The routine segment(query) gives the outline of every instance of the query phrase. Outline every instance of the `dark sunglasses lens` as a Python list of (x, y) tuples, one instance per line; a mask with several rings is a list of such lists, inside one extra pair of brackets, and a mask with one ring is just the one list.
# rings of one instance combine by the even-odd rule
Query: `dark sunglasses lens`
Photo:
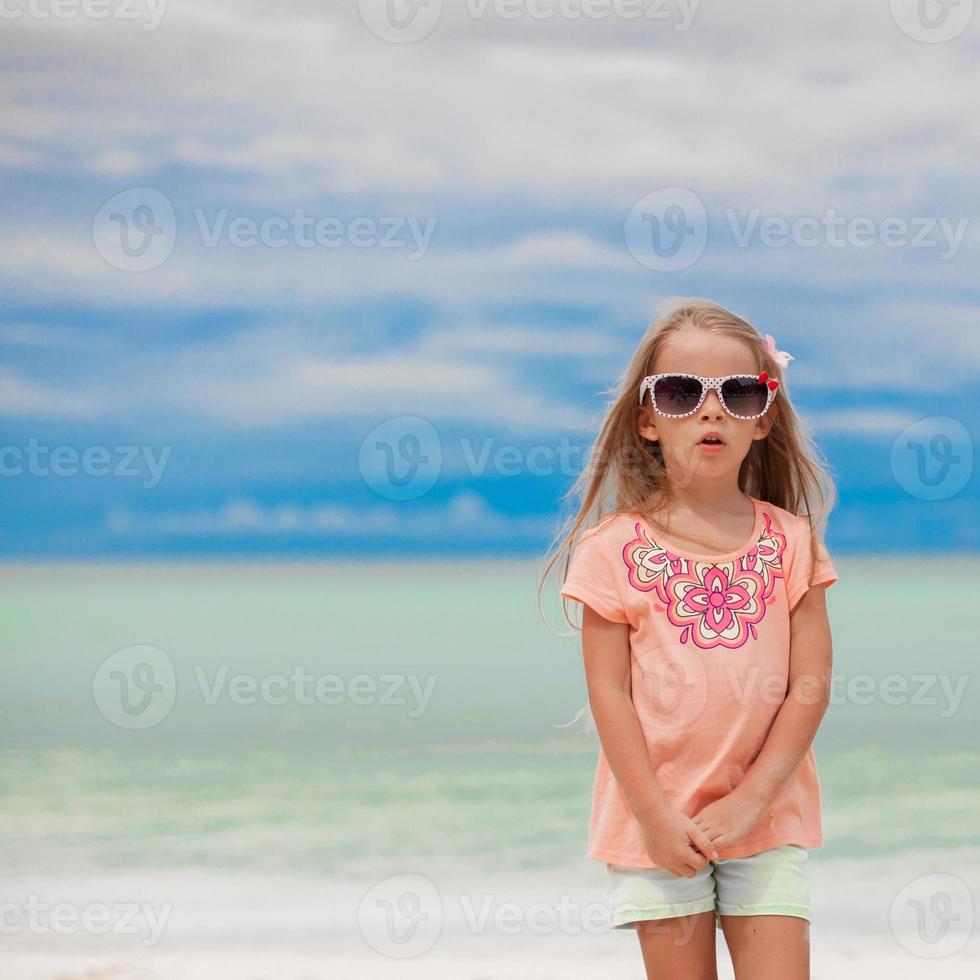
[(702, 386), (698, 379), (673, 376), (660, 379), (655, 383), (654, 392), (655, 403), (659, 411), (666, 415), (683, 415), (692, 412), (697, 406), (702, 394)]
[(724, 404), (732, 414), (741, 417), (750, 417), (759, 415), (765, 410), (768, 398), (768, 390), (766, 385), (756, 379), (747, 377), (726, 380), (722, 385), (722, 393)]

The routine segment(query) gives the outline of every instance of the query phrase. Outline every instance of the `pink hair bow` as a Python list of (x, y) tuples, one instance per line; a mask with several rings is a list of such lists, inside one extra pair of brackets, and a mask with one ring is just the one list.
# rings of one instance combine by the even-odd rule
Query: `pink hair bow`
[(789, 362), (795, 358), (788, 351), (777, 351), (775, 339), (772, 335), (766, 334), (765, 339), (766, 347), (770, 355), (777, 364), (783, 369), (787, 367)]

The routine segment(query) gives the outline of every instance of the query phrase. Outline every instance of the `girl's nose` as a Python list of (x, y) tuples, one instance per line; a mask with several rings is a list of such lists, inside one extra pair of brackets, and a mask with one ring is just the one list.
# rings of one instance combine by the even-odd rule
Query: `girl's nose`
[(718, 414), (722, 412), (723, 408), (717, 393), (713, 388), (707, 393), (701, 408), (702, 413), (709, 414)]

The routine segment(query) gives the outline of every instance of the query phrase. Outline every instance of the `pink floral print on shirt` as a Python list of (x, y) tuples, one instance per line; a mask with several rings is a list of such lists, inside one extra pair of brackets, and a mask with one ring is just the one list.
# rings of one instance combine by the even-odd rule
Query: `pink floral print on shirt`
[(733, 649), (742, 646), (748, 638), (757, 637), (756, 626), (765, 616), (767, 599), (771, 596), (777, 579), (782, 577), (782, 555), (786, 546), (786, 536), (772, 528), (770, 514), (764, 513), (764, 524), (756, 542), (745, 554), (724, 562), (697, 561), (671, 552), (657, 543), (639, 521), (635, 525), (636, 537), (623, 548), (623, 558), (629, 570), (629, 580), (632, 587), (643, 592), (655, 592), (665, 607), (668, 620), (680, 630), (680, 643), (691, 641), (702, 650), (723, 647)]

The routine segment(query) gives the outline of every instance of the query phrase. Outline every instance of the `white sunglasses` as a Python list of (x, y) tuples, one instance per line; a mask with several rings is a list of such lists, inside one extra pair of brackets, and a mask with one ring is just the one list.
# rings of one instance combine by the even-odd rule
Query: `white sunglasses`
[(660, 415), (671, 418), (685, 417), (694, 414), (701, 406), (709, 389), (716, 390), (722, 406), (728, 414), (737, 419), (754, 419), (763, 416), (769, 409), (779, 384), (778, 379), (772, 379), (763, 370), (759, 375), (741, 374), (712, 378), (682, 373), (673, 373), (652, 375), (644, 378), (639, 388), (639, 404), (643, 404), (645, 392), (649, 388), (654, 409)]

